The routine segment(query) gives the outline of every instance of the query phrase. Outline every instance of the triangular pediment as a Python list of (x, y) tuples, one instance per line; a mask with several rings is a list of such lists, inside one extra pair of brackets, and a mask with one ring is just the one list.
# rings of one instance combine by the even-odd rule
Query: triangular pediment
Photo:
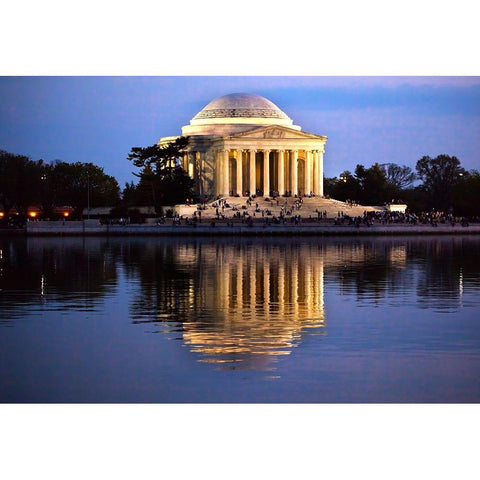
[(244, 139), (248, 138), (255, 139), (309, 139), (326, 140), (328, 137), (317, 135), (278, 125), (267, 126), (259, 127), (248, 131), (234, 134), (228, 137), (230, 139)]

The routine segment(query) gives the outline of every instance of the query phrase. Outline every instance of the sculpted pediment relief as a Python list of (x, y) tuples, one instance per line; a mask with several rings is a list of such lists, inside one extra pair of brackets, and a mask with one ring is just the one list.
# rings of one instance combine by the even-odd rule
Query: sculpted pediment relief
[(270, 128), (272, 129), (268, 129), (263, 132), (263, 138), (285, 138), (286, 134), (287, 133), (283, 130), (279, 128)]
[(232, 135), (228, 138), (233, 139), (244, 139), (246, 138), (257, 139), (327, 139), (324, 137), (280, 126), (268, 126), (258, 128), (245, 132)]

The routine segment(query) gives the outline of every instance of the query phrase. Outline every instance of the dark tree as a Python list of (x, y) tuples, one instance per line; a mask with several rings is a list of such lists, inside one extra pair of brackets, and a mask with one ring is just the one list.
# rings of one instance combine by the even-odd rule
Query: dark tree
[(324, 177), (324, 195), (329, 197), (336, 198), (338, 198), (334, 195), (336, 194), (336, 188), (338, 180), (338, 178), (337, 177), (333, 177), (329, 178), (330, 177)]
[(380, 205), (391, 200), (392, 193), (387, 181), (385, 170), (377, 163), (367, 169), (362, 165), (357, 165), (355, 171), (355, 175), (360, 187), (359, 199), (361, 204), (370, 205)]
[(459, 179), (452, 189), (453, 202), (455, 215), (460, 215), (470, 217), (480, 217), (480, 173), (476, 170), (472, 170), (459, 175)]
[(350, 171), (345, 171), (340, 174), (338, 183), (337, 184), (337, 188), (338, 198), (342, 200), (353, 200), (357, 201), (359, 198), (361, 188), (358, 179), (353, 176)]
[(0, 202), (6, 209), (15, 208), (22, 217), (26, 217), (28, 206), (36, 205), (41, 203), (44, 191), (42, 183), (42, 178), (44, 178), (45, 166), (42, 160), (34, 161), (23, 155), (17, 155), (4, 151), (0, 151)]
[(410, 188), (413, 184), (417, 177), (411, 167), (406, 166), (402, 166), (392, 163), (387, 163), (380, 166), (384, 169), (386, 175), (387, 181), (393, 189), (399, 192), (406, 189)]
[(120, 189), (115, 178), (104, 173), (103, 168), (97, 166), (91, 163), (85, 163), (79, 162), (73, 163), (69, 163), (58, 161), (48, 167), (45, 176), (49, 191), (51, 195), (51, 201), (53, 205), (60, 206), (70, 206), (74, 208), (74, 216), (80, 219), (83, 211), (89, 204), (90, 208), (112, 206), (116, 205), (120, 200)]
[(134, 173), (140, 180), (133, 198), (141, 204), (153, 205), (159, 214), (163, 206), (184, 203), (186, 199), (192, 196), (194, 182), (183, 169), (177, 165), (177, 159), (183, 156), (183, 151), (187, 145), (188, 139), (184, 137), (180, 137), (165, 146), (154, 145), (147, 147), (133, 147), (127, 158), (137, 167), (142, 169), (139, 174)]
[(452, 207), (452, 196), (453, 188), (457, 183), (461, 175), (466, 172), (460, 166), (460, 161), (455, 157), (442, 154), (433, 159), (428, 156), (423, 157), (417, 161), (416, 168), (418, 176), (423, 181), (423, 188), (427, 195), (430, 208), (434, 208), (445, 211)]
[(129, 206), (137, 204), (136, 203), (136, 197), (135, 199), (136, 191), (136, 187), (133, 182), (127, 183), (126, 182), (125, 187), (122, 193), (122, 203)]
[(174, 168), (176, 164), (176, 159), (182, 155), (182, 152), (188, 143), (188, 139), (185, 137), (180, 137), (166, 145), (161, 146), (157, 144), (146, 147), (133, 147), (127, 158), (137, 167), (142, 168), (149, 165), (155, 173), (164, 169)]
[(0, 202), (7, 209), (15, 207), (22, 217), (26, 217), (28, 207), (36, 206), (41, 208), (45, 217), (53, 217), (54, 207), (70, 206), (74, 208), (74, 217), (81, 217), (83, 209), (88, 205), (90, 199), (90, 207), (112, 206), (118, 203), (120, 199), (118, 184), (114, 177), (105, 174), (101, 168), (91, 163), (69, 163), (57, 161), (51, 164), (45, 164), (43, 160), (33, 161), (25, 156), (0, 151)]
[(333, 198), (344, 201), (347, 200), (358, 200), (360, 191), (360, 186), (358, 181), (349, 171), (345, 171), (340, 174), (338, 178), (329, 179), (328, 183), (325, 184), (325, 193), (329, 195), (332, 199)]

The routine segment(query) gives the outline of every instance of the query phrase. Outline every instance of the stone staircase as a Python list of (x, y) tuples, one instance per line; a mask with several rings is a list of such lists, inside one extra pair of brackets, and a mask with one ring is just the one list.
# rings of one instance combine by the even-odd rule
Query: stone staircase
[[(325, 211), (327, 219), (334, 219), (340, 214), (347, 215), (351, 217), (360, 216), (366, 211), (383, 211), (385, 207), (367, 206), (360, 205), (354, 206), (350, 206), (346, 202), (318, 197), (303, 197), (303, 201), (300, 206), (297, 198), (291, 197), (279, 197), (276, 199), (261, 197), (253, 198), (250, 205), (247, 204), (248, 197), (232, 197), (228, 196), (221, 199), (226, 204), (223, 209), (219, 206), (219, 212), (223, 214), (227, 219), (233, 217), (239, 211), (241, 216), (245, 211), (251, 216), (256, 219), (267, 217), (267, 213), (270, 212), (272, 216), (279, 216), (283, 208), (287, 218), (297, 215), (300, 215), (302, 219), (315, 219), (319, 217), (317, 212), (321, 212), (320, 218), (322, 218)], [(218, 200), (206, 204), (206, 209), (201, 211), (202, 219), (216, 218), (216, 205), (220, 205)], [(186, 217), (192, 217), (197, 208), (196, 206), (176, 206), (175, 209), (179, 215)], [(300, 207), (297, 209), (296, 202)]]

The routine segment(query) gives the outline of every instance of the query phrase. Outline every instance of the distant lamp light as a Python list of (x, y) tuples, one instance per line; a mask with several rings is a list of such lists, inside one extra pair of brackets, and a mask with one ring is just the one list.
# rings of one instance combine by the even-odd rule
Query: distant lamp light
[(35, 218), (37, 216), (37, 212), (31, 211), (27, 214), (32, 218)]
[(0, 218), (3, 218), (4, 216), (4, 212), (0, 212)]
[(67, 211), (63, 213), (64, 218), (65, 217), (68, 217), (69, 215), (69, 211), (68, 213)]

